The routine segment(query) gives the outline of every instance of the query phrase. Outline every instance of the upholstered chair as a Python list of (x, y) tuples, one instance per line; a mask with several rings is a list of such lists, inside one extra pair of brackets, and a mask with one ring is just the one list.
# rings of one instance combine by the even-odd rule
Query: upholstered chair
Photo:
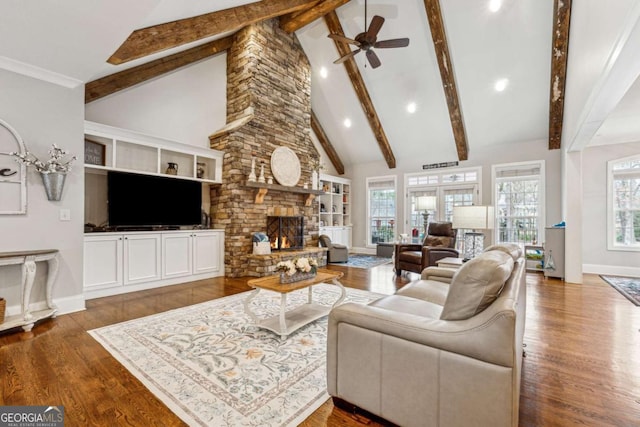
[(327, 257), (327, 262), (348, 262), (348, 249), (346, 245), (332, 243), (330, 237), (326, 235), (319, 236), (319, 240), (321, 247), (325, 247), (328, 248)]
[(430, 266), (435, 266), (438, 260), (448, 257), (459, 258), (459, 252), (455, 249), (457, 230), (453, 228), (451, 222), (430, 222), (428, 228), (428, 233), (422, 244), (397, 244), (395, 247), (395, 267), (396, 273), (399, 277), (403, 270), (418, 273)]

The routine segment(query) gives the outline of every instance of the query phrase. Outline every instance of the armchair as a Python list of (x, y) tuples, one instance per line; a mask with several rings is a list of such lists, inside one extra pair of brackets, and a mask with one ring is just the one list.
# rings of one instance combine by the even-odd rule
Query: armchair
[(333, 244), (329, 236), (325, 235), (320, 235), (319, 238), (320, 246), (328, 248), (327, 257), (327, 262), (348, 262), (348, 250), (347, 246), (340, 244)]
[(398, 244), (395, 248), (395, 267), (396, 275), (400, 276), (403, 270), (419, 273), (426, 268), (430, 266), (435, 266), (438, 260), (448, 257), (459, 257), (459, 253), (455, 248), (457, 230), (452, 228), (452, 222), (431, 222), (428, 227), (428, 233), (422, 244)]

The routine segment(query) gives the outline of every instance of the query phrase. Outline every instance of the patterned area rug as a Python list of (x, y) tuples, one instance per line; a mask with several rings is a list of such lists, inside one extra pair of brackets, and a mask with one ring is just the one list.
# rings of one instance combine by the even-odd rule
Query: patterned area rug
[(390, 258), (359, 254), (349, 254), (348, 262), (329, 263), (335, 265), (339, 265), (358, 268), (368, 269), (377, 266), (392, 262)]
[(600, 277), (608, 283), (617, 290), (628, 299), (637, 306), (640, 306), (640, 278), (636, 278), (613, 276), (609, 276), (601, 275)]
[[(326, 388), (326, 343), (327, 321), (325, 317), (302, 328), (283, 340), (273, 333), (250, 326), (250, 318), (244, 313), (243, 302), (248, 292), (89, 331), (91, 335), (179, 417), (190, 426), (292, 426), (300, 423), (328, 399)], [(280, 294), (262, 291), (251, 303), (252, 310), (261, 317), (278, 314)], [(338, 299), (339, 291), (335, 285), (322, 284), (313, 287), (314, 301), (329, 305)], [(367, 303), (382, 295), (354, 289), (347, 289), (347, 301)], [(296, 306), (306, 302), (307, 290), (288, 293), (288, 305)]]

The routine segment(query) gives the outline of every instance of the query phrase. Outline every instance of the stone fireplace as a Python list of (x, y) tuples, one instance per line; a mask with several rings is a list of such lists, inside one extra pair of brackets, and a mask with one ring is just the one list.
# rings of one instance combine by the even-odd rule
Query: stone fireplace
[[(224, 152), (223, 184), (211, 188), (211, 215), (214, 228), (225, 228), (225, 269), (227, 277), (258, 276), (274, 273), (276, 260), (300, 255), (318, 258), (322, 266), (326, 261), (325, 252), (318, 250), (318, 218), (313, 215), (313, 207), (305, 205), (306, 195), (272, 188), (262, 189), (247, 186), (247, 182), (251, 169), (252, 158), (256, 158), (256, 175), (263, 166), (266, 178), (273, 177), (270, 167), (270, 156), (277, 147), (288, 147), (296, 153), (301, 165), (301, 178), (295, 187), (302, 189), (304, 184), (311, 185), (311, 166), (320, 157), (310, 138), (311, 88), (311, 75), (310, 64), (295, 34), (287, 34), (279, 28), (277, 20), (268, 20), (245, 28), (236, 33), (233, 44), (227, 52), (227, 125), (210, 137), (210, 147)], [(302, 218), (303, 228), (299, 237), (301, 249), (268, 256), (252, 255), (252, 232), (266, 232), (267, 217), (272, 216), (277, 209), (285, 209)], [(256, 197), (260, 191), (269, 190), (260, 197)], [(272, 257), (267, 263), (262, 262)]]

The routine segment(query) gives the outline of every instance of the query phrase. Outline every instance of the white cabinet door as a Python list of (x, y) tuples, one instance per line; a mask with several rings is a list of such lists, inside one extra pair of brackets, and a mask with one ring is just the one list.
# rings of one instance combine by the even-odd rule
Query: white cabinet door
[(221, 255), (222, 233), (218, 232), (208, 232), (195, 232), (192, 237), (193, 241), (193, 274), (198, 274), (208, 272), (219, 271), (221, 267)]
[(161, 234), (142, 234), (140, 235), (125, 235), (124, 240), (124, 285), (146, 282), (161, 279)]
[(122, 285), (123, 257), (123, 235), (98, 235), (85, 237), (84, 242), (84, 289), (96, 289), (113, 287)]
[(339, 237), (335, 237), (340, 241), (338, 242), (350, 248), (351, 246), (351, 227), (341, 227), (336, 230), (336, 234), (340, 236)]
[(193, 255), (192, 234), (183, 233), (175, 234), (162, 234), (162, 257), (163, 261), (162, 266), (162, 279), (167, 278), (185, 276), (192, 274)]

